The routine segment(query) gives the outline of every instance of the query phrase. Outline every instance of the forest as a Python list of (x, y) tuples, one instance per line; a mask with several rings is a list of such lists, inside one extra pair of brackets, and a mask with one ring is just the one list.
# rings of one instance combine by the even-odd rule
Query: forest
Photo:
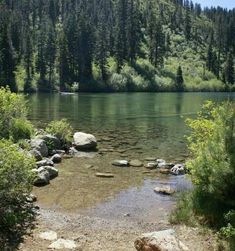
[(46, 92), (55, 90), (60, 91), (104, 91), (108, 92), (123, 91), (221, 91), (234, 90), (235, 23), (235, 9), (230, 10), (219, 7), (202, 9), (201, 5), (187, 0), (148, 0), (66, 0), (0, 0), (0, 86), (9, 86), (12, 91), (36, 92), (34, 91)]

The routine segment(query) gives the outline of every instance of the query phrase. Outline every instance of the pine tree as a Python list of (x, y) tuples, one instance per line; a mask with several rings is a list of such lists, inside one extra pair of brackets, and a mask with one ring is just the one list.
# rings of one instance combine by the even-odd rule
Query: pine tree
[(184, 30), (185, 36), (187, 40), (190, 40), (191, 36), (191, 22), (190, 9), (190, 5), (188, 0), (186, 0), (185, 3), (186, 12), (185, 17), (185, 22), (184, 20), (185, 25)]
[(227, 59), (225, 65), (224, 71), (225, 79), (226, 83), (230, 84), (234, 84), (234, 61), (233, 56), (231, 51), (230, 53), (228, 53)]
[(183, 74), (181, 66), (179, 66), (177, 70), (175, 84), (177, 92), (178, 90), (179, 92), (184, 90), (184, 81)]
[(7, 19), (9, 18), (5, 19), (6, 20), (0, 18), (0, 35), (1, 33), (0, 40), (0, 85), (3, 86), (9, 86), (12, 91), (17, 91), (17, 88), (15, 80), (15, 75), (14, 73), (16, 64), (14, 58), (12, 49), (10, 45), (10, 39), (8, 35), (8, 28), (7, 24), (9, 20)]

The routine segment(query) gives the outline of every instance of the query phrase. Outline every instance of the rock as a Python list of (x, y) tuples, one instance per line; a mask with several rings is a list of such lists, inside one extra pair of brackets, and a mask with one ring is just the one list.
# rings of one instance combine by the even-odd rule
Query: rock
[(175, 193), (175, 190), (169, 186), (160, 186), (162, 187), (157, 187), (153, 190), (157, 193), (158, 193), (166, 195), (171, 195)]
[(183, 164), (179, 164), (175, 165), (175, 166), (171, 168), (170, 172), (172, 173), (170, 174), (177, 175), (184, 175), (185, 173), (185, 168)]
[(161, 174), (170, 174), (170, 169), (166, 168), (160, 168), (159, 171)]
[(148, 169), (156, 169), (158, 165), (156, 162), (150, 162), (148, 163), (144, 166)]
[(46, 159), (36, 162), (37, 168), (39, 168), (43, 166), (54, 166), (54, 165), (53, 161), (52, 161), (48, 159)]
[(73, 137), (74, 141), (75, 148), (78, 150), (92, 150), (96, 149), (97, 145), (97, 141), (95, 137), (95, 136), (81, 132), (76, 132)]
[(166, 166), (166, 161), (162, 159), (157, 159), (157, 167), (161, 168)]
[(157, 160), (156, 159), (155, 157), (149, 157), (145, 158), (145, 161), (149, 161), (153, 162)]
[(33, 170), (36, 174), (36, 178), (34, 180), (33, 184), (36, 186), (41, 186), (48, 185), (50, 181), (50, 176), (49, 172), (45, 169), (44, 168), (40, 168), (38, 169), (33, 169)]
[(59, 239), (58, 240), (52, 243), (49, 247), (51, 249), (73, 249), (77, 248), (77, 247), (76, 243), (73, 240)]
[(42, 156), (43, 157), (47, 157), (48, 155), (48, 148), (44, 140), (35, 138), (36, 139), (33, 139), (30, 141), (31, 149), (35, 149), (35, 150), (39, 151)]
[(41, 154), (38, 150), (34, 149), (33, 149), (29, 151), (29, 154), (34, 157), (36, 161), (41, 161), (43, 158)]
[(96, 173), (97, 178), (98, 177), (107, 178), (113, 178), (114, 176), (114, 174), (110, 173)]
[(114, 160), (112, 163), (112, 165), (121, 167), (125, 167), (129, 166), (129, 162), (126, 160)]
[(47, 135), (38, 135), (37, 138), (40, 139), (44, 140), (44, 141), (46, 144), (48, 148), (48, 149), (53, 150), (58, 150), (62, 148), (62, 146), (61, 142), (57, 137), (50, 134), (45, 134)]
[(36, 202), (37, 201), (37, 197), (35, 195), (31, 194), (30, 194), (26, 197), (26, 201), (30, 203)]
[(48, 232), (43, 232), (39, 234), (39, 238), (43, 239), (44, 240), (53, 241), (57, 239), (57, 233), (53, 231), (46, 231)]
[(58, 169), (54, 168), (56, 167), (48, 166), (44, 166), (46, 167), (40, 167), (43, 168), (48, 171), (50, 178), (51, 179), (56, 178), (58, 175), (59, 174)]
[(189, 249), (176, 237), (175, 232), (173, 229), (163, 231), (143, 234), (140, 238), (138, 238), (135, 242), (135, 247), (137, 251), (189, 251)]
[(131, 160), (129, 164), (131, 165), (129, 166), (138, 167), (142, 167), (143, 165), (143, 163), (139, 160)]
[(54, 163), (57, 164), (61, 162), (62, 160), (62, 159), (61, 155), (57, 154), (56, 154), (52, 156), (50, 160)]

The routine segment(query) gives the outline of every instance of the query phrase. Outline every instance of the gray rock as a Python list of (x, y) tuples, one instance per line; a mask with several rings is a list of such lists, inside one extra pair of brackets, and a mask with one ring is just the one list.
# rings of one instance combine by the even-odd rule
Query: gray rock
[(54, 167), (50, 166), (45, 166), (43, 167), (39, 167), (43, 169), (44, 169), (49, 173), (50, 179), (56, 178), (57, 177), (59, 172), (57, 171), (59, 170)]
[(36, 161), (41, 161), (43, 158), (41, 154), (38, 150), (34, 149), (33, 149), (29, 151), (29, 154), (34, 157)]
[(174, 230), (172, 229), (171, 229), (163, 231), (143, 234), (140, 238), (138, 238), (135, 242), (135, 247), (137, 251), (189, 251), (188, 247), (183, 244), (177, 237)]
[(61, 155), (57, 154), (56, 154), (52, 156), (50, 160), (54, 163), (57, 164), (61, 162), (62, 160), (62, 159)]
[(48, 232), (43, 232), (39, 234), (39, 238), (43, 239), (44, 240), (53, 241), (57, 239), (57, 233), (53, 231), (46, 231)]
[(76, 243), (73, 240), (59, 239), (58, 240), (52, 243), (49, 247), (51, 249), (76, 249), (77, 247)]
[(41, 186), (49, 184), (50, 180), (50, 176), (49, 172), (45, 169), (44, 168), (40, 168), (38, 169), (33, 169), (33, 170), (36, 174), (36, 178), (34, 180), (33, 184), (36, 186)]
[(142, 167), (143, 165), (143, 163), (139, 160), (131, 160), (129, 164), (131, 165), (129, 166), (138, 167)]
[(148, 169), (156, 169), (158, 165), (156, 162), (150, 162), (148, 163), (144, 166)]
[(57, 137), (50, 134), (45, 134), (47, 135), (38, 135), (37, 138), (40, 139), (44, 140), (44, 141), (49, 149), (52, 150), (57, 150), (62, 148), (62, 146), (61, 142)]
[(157, 193), (158, 193), (166, 195), (171, 195), (175, 193), (175, 191), (172, 187), (168, 186), (160, 186), (162, 187), (157, 187), (153, 190)]
[(36, 162), (37, 167), (39, 168), (43, 166), (54, 166), (54, 162), (52, 160), (48, 159), (46, 159)]
[(120, 167), (125, 167), (129, 166), (129, 162), (126, 160), (114, 160), (112, 163), (112, 165)]
[(151, 161), (152, 162), (156, 161), (156, 158), (154, 157), (147, 157), (146, 156), (145, 161)]
[(48, 148), (44, 140), (35, 138), (36, 139), (33, 139), (30, 141), (31, 149), (35, 149), (35, 150), (39, 151), (42, 156), (43, 157), (47, 157), (48, 155)]
[(97, 141), (94, 135), (88, 134), (81, 132), (76, 132), (73, 137), (74, 141), (74, 145), (77, 150), (92, 150), (96, 149), (97, 145)]
[(185, 168), (183, 164), (179, 164), (175, 165), (175, 166), (171, 168), (170, 172), (172, 173), (170, 174), (177, 175), (184, 175), (185, 173)]
[(28, 196), (27, 194), (26, 200), (27, 202), (32, 203), (37, 201), (37, 197), (33, 194), (29, 194)]

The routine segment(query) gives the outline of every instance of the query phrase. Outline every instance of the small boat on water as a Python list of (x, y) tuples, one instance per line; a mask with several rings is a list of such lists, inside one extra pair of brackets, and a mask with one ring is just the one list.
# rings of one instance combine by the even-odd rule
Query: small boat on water
[(61, 95), (74, 95), (76, 93), (74, 92), (60, 92)]

